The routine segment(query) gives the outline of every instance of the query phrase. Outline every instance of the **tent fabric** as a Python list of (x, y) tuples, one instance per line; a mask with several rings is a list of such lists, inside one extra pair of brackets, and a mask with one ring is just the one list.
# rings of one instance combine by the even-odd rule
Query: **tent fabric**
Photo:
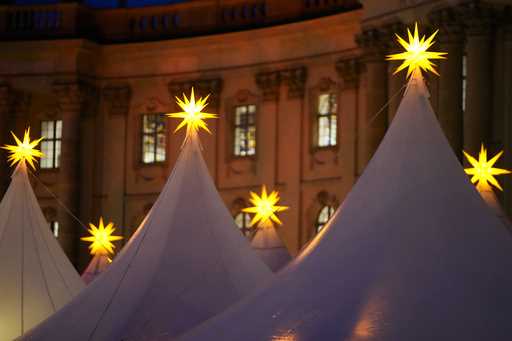
[(421, 79), (413, 78), (385, 137), (362, 175), (329, 223), (297, 259), (276, 276), (275, 280), (223, 313), (189, 332), (179, 341), (262, 341), (279, 340), (302, 341), (332, 340), (363, 341), (450, 341), (454, 340), (477, 341), (487, 340), (504, 341), (512, 340), (512, 294), (512, 236), (484, 202), (465, 174), (441, 130), (429, 102)]
[(251, 241), (251, 246), (263, 261), (273, 272), (277, 272), (280, 270), (291, 261), (291, 257), (289, 251), (283, 243), (274, 227), (271, 225), (258, 228)]
[(94, 255), (87, 267), (84, 271), (81, 276), (82, 280), (87, 284), (89, 284), (97, 277), (106, 270), (110, 263), (109, 259), (107, 255), (103, 253), (99, 253)]
[(507, 228), (512, 229), (509, 218), (503, 209), (495, 194), (493, 190), (490, 186), (476, 186), (480, 194), (489, 207), (500, 219)]
[(0, 340), (12, 340), (42, 321), (63, 306), (81, 290), (85, 287), (78, 274), (53, 235), (36, 199), (29, 180), (25, 164), (22, 161), (13, 173), (10, 185), (0, 204)]
[(66, 340), (81, 341), (156, 340), (162, 337), (174, 337), (227, 308), (270, 278), (271, 272), (251, 249), (249, 243), (239, 232), (229, 212), (223, 203), (209, 174), (201, 154), (198, 138), (194, 136), (187, 138), (174, 169), (160, 195), (145, 220), (125, 247), (103, 274), (96, 279), (75, 299), (57, 313), (24, 336), (22, 340)]

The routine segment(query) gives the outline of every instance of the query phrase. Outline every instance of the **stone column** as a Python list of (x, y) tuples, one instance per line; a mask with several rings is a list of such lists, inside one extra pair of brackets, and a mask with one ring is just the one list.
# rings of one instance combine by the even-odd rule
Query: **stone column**
[(262, 123), (266, 130), (265, 134), (268, 138), (257, 141), (258, 145), (257, 149), (258, 157), (258, 167), (261, 167), (257, 174), (261, 174), (261, 181), (269, 186), (275, 186), (276, 182), (277, 159), (278, 155), (277, 148), (278, 142), (277, 127), (279, 94), (281, 82), (281, 75), (279, 71), (272, 71), (268, 72), (262, 72), (255, 75), (255, 82), (261, 92), (263, 100), (260, 109), (258, 110), (260, 127)]
[(106, 207), (101, 208), (103, 215), (107, 215), (109, 220), (113, 221), (120, 229), (124, 237), (123, 244), (127, 242), (130, 236), (130, 231), (127, 227), (126, 214), (125, 210), (126, 204), (126, 170), (128, 166), (126, 159), (126, 141), (130, 138), (127, 132), (127, 114), (128, 116), (131, 97), (131, 89), (129, 85), (111, 85), (103, 88), (102, 95), (106, 113), (105, 126), (102, 132), (103, 136), (103, 164), (102, 171), (105, 177), (103, 183), (105, 187), (102, 192), (106, 194), (105, 202), (104, 203)]
[(278, 138), (277, 151), (278, 155), (277, 162), (277, 184), (283, 198), (283, 202), (287, 202), (290, 207), (294, 207), (295, 209), (283, 212), (282, 216), (286, 222), (286, 226), (278, 231), (283, 238), (292, 254), (296, 254), (301, 246), (301, 230), (302, 202), (301, 179), (303, 161), (302, 152), (303, 139), (305, 135), (303, 118), (304, 110), (304, 103), (305, 85), (307, 77), (307, 69), (303, 67), (293, 69), (281, 70), (280, 76), (284, 86), (281, 90), (287, 92), (282, 94), (278, 106)]
[[(396, 113), (403, 96), (403, 95), (407, 81), (405, 71), (401, 71), (400, 73), (394, 74), (395, 71), (402, 61), (388, 61), (387, 75), (388, 79), (387, 83), (388, 89), (388, 101), (387, 114), (388, 126), (390, 125)], [(392, 42), (387, 50), (387, 54), (403, 53), (403, 48), (396, 43), (396, 38), (395, 33), (405, 37), (406, 27), (403, 23), (394, 23), (385, 27), (385, 31), (387, 35), (386, 41)]]
[(340, 146), (343, 159), (344, 170), (343, 179), (348, 181), (343, 181), (344, 189), (348, 192), (349, 188), (354, 184), (358, 174), (357, 145), (358, 144), (357, 131), (357, 123), (359, 107), (358, 105), (359, 89), (359, 79), (361, 68), (359, 57), (340, 59), (336, 64), (336, 69), (340, 78), (342, 79), (341, 98), (341, 103), (343, 103), (343, 110), (339, 113), (343, 116), (341, 118), (342, 126)]
[(491, 8), (481, 6), (473, 2), (466, 10), (464, 17), (467, 27), (467, 43), (466, 47), (467, 55), (467, 78), (466, 109), (464, 115), (464, 149), (474, 155), (478, 153), (481, 143), (488, 145), (491, 142), (490, 137), (492, 129), (491, 122), (493, 95), (492, 69), (493, 65), (493, 29), (492, 25), (493, 19), (493, 13)]
[[(85, 84), (75, 80), (69, 81), (54, 81), (53, 89), (59, 105), (63, 124), (62, 133), (62, 146), (58, 178), (57, 195), (59, 199), (75, 216), (79, 217), (80, 189), (80, 120), (82, 112), (85, 112), (85, 108), (87, 91)], [(60, 226), (60, 233), (59, 240), (65, 252), (73, 263), (78, 264), (79, 255), (78, 250), (79, 237), (84, 233), (83, 227), (65, 210), (59, 206), (57, 215)]]
[[(512, 88), (512, 25), (510, 25), (504, 29), (504, 54), (503, 85), (504, 91), (503, 98), (504, 136), (504, 142), (503, 140), (505, 150), (504, 155), (504, 162), (501, 166), (508, 169), (512, 169)], [(504, 207), (509, 216), (512, 216), (512, 176), (504, 176), (499, 180), (503, 182), (503, 193)], [(509, 21), (511, 23), (512, 17), (509, 17)]]
[(363, 55), (362, 59), (366, 69), (365, 77), (366, 99), (365, 112), (362, 112), (359, 120), (359, 129), (358, 133), (360, 137), (358, 174), (361, 174), (376, 150), (382, 139), (387, 128), (387, 109), (383, 108), (387, 101), (388, 91), (387, 62), (385, 61), (386, 41), (386, 34), (375, 29), (365, 31), (356, 38), (358, 44), (363, 50)]
[(445, 134), (457, 157), (462, 161), (463, 139), (462, 79), (462, 63), (464, 46), (462, 26), (455, 13), (452, 9), (443, 9), (432, 14), (430, 19), (433, 24), (440, 29), (438, 37), (439, 46), (437, 50), (448, 53), (447, 58), (439, 61), (439, 71), (440, 75), (439, 80), (438, 105), (437, 115), (441, 126)]
[[(11, 121), (10, 110), (10, 87), (4, 82), (0, 82), (0, 145), (4, 145), (8, 142), (10, 134), (9, 133), (9, 122)], [(1, 158), (0, 163), (0, 194), (2, 197), (8, 186), (10, 177), (9, 176), (10, 172), (8, 162), (4, 152)]]

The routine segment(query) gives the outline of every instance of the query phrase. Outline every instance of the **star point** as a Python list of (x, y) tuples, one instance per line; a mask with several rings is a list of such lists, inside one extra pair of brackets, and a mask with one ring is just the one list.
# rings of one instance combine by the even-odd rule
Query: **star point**
[(22, 162), (27, 161), (31, 167), (35, 170), (35, 163), (37, 163), (37, 157), (41, 158), (44, 154), (42, 152), (35, 148), (40, 142), (44, 138), (42, 137), (36, 140), (30, 141), (30, 128), (27, 128), (24, 133), (23, 141), (20, 141), (16, 135), (11, 131), (11, 133), (17, 145), (4, 145), (2, 148), (6, 150), (10, 153), (8, 157), (8, 161), (11, 166)]
[(430, 37), (422, 36), (420, 39), (417, 22), (416, 24), (415, 22), (414, 33), (411, 33), (410, 29), (407, 28), (408, 42), (397, 34), (395, 35), (399, 44), (406, 50), (404, 52), (388, 55), (386, 60), (403, 60), (402, 64), (394, 71), (394, 75), (407, 68), (407, 77), (410, 77), (413, 72), (418, 69), (427, 72), (431, 72), (439, 76), (439, 74), (435, 68), (437, 66), (430, 60), (435, 59), (446, 59), (447, 52), (439, 52), (427, 51), (434, 43), (434, 39), (438, 32), (437, 29)]
[(466, 174), (470, 175), (472, 183), (485, 189), (487, 188), (491, 188), (492, 185), (502, 191), (503, 191), (502, 187), (494, 176), (508, 174), (512, 172), (505, 169), (495, 168), (493, 167), (503, 153), (502, 150), (489, 160), (487, 158), (487, 150), (482, 143), (478, 160), (473, 157), (464, 151), (462, 152), (470, 164), (471, 164), (472, 168), (465, 168)]

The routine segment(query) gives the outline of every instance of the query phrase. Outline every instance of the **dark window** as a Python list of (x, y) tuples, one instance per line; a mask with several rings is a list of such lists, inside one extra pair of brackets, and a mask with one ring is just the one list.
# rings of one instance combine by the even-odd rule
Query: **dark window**
[(318, 100), (318, 106), (316, 115), (317, 121), (317, 147), (325, 147), (336, 146), (337, 142), (337, 99), (335, 94), (331, 93), (324, 93), (319, 95)]
[(142, 162), (146, 164), (156, 163), (165, 161), (166, 157), (166, 134), (165, 119), (163, 115), (158, 113), (152, 114), (144, 114), (142, 117)]
[(316, 222), (316, 231), (317, 233), (321, 231), (334, 213), (334, 207), (326, 205), (319, 211)]
[(57, 221), (51, 221), (50, 224), (50, 229), (55, 237), (56, 238), (60, 237), (59, 236), (59, 222)]
[(252, 235), (253, 230), (250, 225), (251, 219), (250, 214), (245, 212), (239, 212), (234, 218), (236, 224), (244, 236), (249, 237)]
[(44, 138), (41, 143), (41, 150), (44, 155), (41, 159), (41, 168), (46, 169), (50, 169), (59, 168), (60, 164), (61, 149), (62, 139), (62, 120), (51, 120), (47, 121), (41, 121), (41, 134)]
[(235, 107), (234, 128), (234, 155), (239, 156), (246, 156), (255, 155), (256, 149), (256, 124), (255, 120), (256, 110), (256, 105), (243, 105)]

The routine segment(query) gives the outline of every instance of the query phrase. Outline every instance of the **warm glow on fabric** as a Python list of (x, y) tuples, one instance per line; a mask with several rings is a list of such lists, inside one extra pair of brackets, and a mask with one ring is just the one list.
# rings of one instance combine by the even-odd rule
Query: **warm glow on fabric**
[(183, 119), (175, 130), (175, 132), (185, 126), (187, 127), (187, 137), (193, 132), (197, 132), (201, 129), (205, 130), (209, 133), (211, 133), (204, 120), (206, 119), (217, 118), (217, 115), (209, 113), (201, 112), (208, 105), (207, 100), (210, 95), (209, 95), (204, 98), (200, 98), (196, 101), (193, 88), (192, 87), (190, 98), (187, 98), (185, 94), (183, 94), (183, 99), (176, 97), (177, 104), (184, 111), (180, 112), (166, 114), (172, 118), (179, 118)]
[(504, 190), (502, 188), (494, 176), (497, 175), (509, 174), (512, 172), (506, 169), (494, 168), (493, 166), (501, 156), (504, 152), (502, 150), (491, 159), (487, 161), (487, 151), (482, 144), (479, 155), (479, 159), (477, 160), (470, 155), (464, 151), (463, 152), (466, 158), (473, 168), (466, 168), (465, 170), (466, 174), (471, 175), (471, 181), (473, 184), (478, 183), (477, 185), (486, 188), (490, 188), (489, 182), (491, 184), (500, 190)]
[(91, 242), (91, 246), (90, 244), (89, 247), (91, 255), (104, 254), (102, 255), (113, 254), (115, 245), (111, 242), (123, 239), (123, 236), (115, 236), (111, 235), (115, 232), (114, 224), (111, 222), (104, 226), (103, 218), (101, 216), (100, 218), (98, 227), (91, 223), (89, 225), (89, 232), (91, 236), (81, 238), (82, 241)]
[(34, 163), (38, 163), (36, 157), (40, 158), (45, 155), (40, 151), (35, 148), (43, 138), (43, 137), (40, 138), (31, 142), (30, 139), (30, 127), (25, 130), (23, 141), (20, 141), (12, 131), (11, 133), (15, 140), (16, 145), (6, 145), (1, 148), (8, 150), (10, 154), (8, 157), (8, 161), (10, 162), (12, 166), (18, 163), (26, 160), (34, 170), (35, 168)]
[(407, 74), (408, 78), (416, 69), (423, 70), (427, 72), (429, 71), (437, 75), (440, 75), (434, 68), (436, 65), (429, 60), (434, 59), (446, 59), (447, 52), (437, 52), (427, 51), (434, 43), (433, 39), (437, 35), (438, 31), (437, 29), (427, 40), (425, 35), (420, 40), (419, 36), (417, 23), (415, 23), (414, 35), (409, 29), (407, 29), (408, 37), (408, 41), (406, 41), (396, 33), (398, 43), (405, 49), (405, 52), (388, 55), (386, 60), (403, 60), (402, 64), (395, 70), (394, 74), (399, 72), (408, 67)]
[(253, 192), (249, 192), (251, 196), (249, 200), (255, 206), (243, 209), (243, 212), (251, 213), (255, 214), (250, 223), (252, 226), (259, 222), (258, 226), (264, 226), (271, 225), (272, 221), (278, 224), (283, 224), (279, 219), (275, 213), (283, 211), (290, 207), (284, 206), (276, 206), (277, 202), (280, 200), (278, 191), (272, 191), (268, 196), (267, 191), (265, 186), (263, 186), (261, 196)]

